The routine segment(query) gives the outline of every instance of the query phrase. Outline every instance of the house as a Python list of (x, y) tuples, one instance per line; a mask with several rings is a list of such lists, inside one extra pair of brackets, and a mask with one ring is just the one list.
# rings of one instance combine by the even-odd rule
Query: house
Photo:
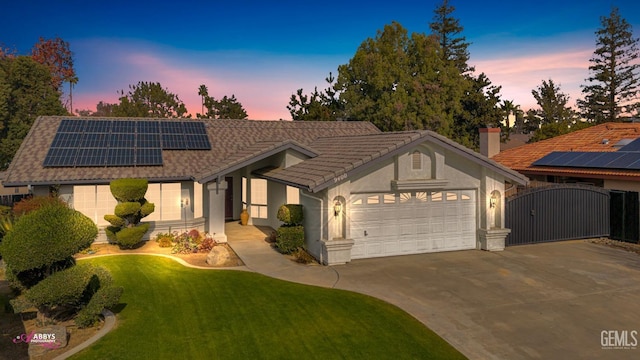
[[(301, 203), (304, 209), (306, 246), (311, 254), (326, 264), (346, 263), (352, 259), (466, 249), (503, 250), (506, 233), (502, 208), (505, 182), (527, 184), (526, 177), (431, 131), (418, 131), (383, 133), (368, 122), (300, 122), (294, 121), (202, 120), (44, 117), (37, 118), (5, 175), (4, 186), (31, 186), (34, 194), (47, 195), (51, 186), (76, 209), (93, 219), (101, 229), (108, 225), (102, 216), (113, 211), (115, 203), (108, 186), (109, 180), (128, 177), (149, 179), (147, 199), (156, 205), (156, 211), (144, 220), (152, 223), (151, 233), (194, 228), (207, 231), (218, 241), (226, 242), (225, 221), (238, 219), (243, 207), (249, 211), (251, 224), (278, 227), (277, 210), (284, 203)], [(100, 241), (106, 241), (102, 230)]]
[[(605, 123), (549, 139), (489, 154), (492, 159), (536, 181), (558, 183), (570, 183), (589, 184), (609, 189), (629, 191), (640, 191), (640, 131), (640, 123)], [(488, 144), (497, 141), (494, 133), (489, 133)], [(485, 145), (485, 149), (496, 149), (496, 145)]]

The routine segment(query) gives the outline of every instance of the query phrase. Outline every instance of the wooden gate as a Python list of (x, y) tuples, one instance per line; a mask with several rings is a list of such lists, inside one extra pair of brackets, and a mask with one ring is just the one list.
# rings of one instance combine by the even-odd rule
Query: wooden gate
[(610, 197), (609, 190), (598, 187), (568, 184), (561, 184), (552, 186), (528, 189), (506, 199), (505, 210), (505, 227), (511, 229), (511, 233), (506, 237), (506, 246), (548, 242), (595, 237), (608, 237), (610, 232)]

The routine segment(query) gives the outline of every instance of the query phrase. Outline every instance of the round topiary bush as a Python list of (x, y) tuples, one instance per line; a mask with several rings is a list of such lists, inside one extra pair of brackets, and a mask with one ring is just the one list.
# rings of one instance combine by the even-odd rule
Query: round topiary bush
[(68, 259), (74, 254), (89, 247), (97, 236), (98, 229), (91, 219), (79, 212), (70, 208), (64, 204), (57, 203), (46, 205), (19, 218), (14, 225), (14, 230), (7, 234), (0, 245), (0, 251), (6, 263), (13, 271), (17, 273), (33, 269), (38, 269)]
[(116, 240), (119, 245), (124, 248), (132, 248), (141, 242), (144, 235), (148, 230), (151, 224), (147, 223), (142, 223), (137, 226), (125, 228), (122, 229), (115, 234)]
[(146, 192), (148, 188), (148, 181), (145, 179), (136, 179), (126, 178), (124, 179), (120, 179), (114, 180), (110, 182), (110, 188), (111, 192), (116, 199), (121, 202), (133, 201), (143, 199)]

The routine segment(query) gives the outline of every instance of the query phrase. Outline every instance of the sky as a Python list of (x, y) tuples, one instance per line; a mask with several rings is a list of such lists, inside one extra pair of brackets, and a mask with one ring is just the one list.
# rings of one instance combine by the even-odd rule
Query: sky
[[(201, 100), (197, 93), (201, 83), (208, 87), (210, 95), (217, 99), (234, 94), (252, 119), (268, 120), (291, 119), (287, 106), (291, 95), (301, 88), (307, 93), (327, 88), (325, 78), (351, 59), (362, 42), (393, 21), (398, 22), (410, 32), (429, 33), (434, 10), (443, 0), (350, 1), (256, 1), (252, 0), (218, 1), (150, 1), (22, 0), (3, 4), (0, 19), (0, 44), (17, 50), (19, 54), (28, 54), (39, 37), (49, 38), (60, 37), (69, 43), (74, 56), (74, 65), (79, 80), (73, 91), (73, 108), (94, 110), (99, 101), (118, 103), (118, 92), (140, 81), (157, 82), (182, 99), (190, 113), (201, 112)], [(580, 87), (589, 76), (588, 65), (595, 49), (595, 32), (600, 26), (600, 17), (609, 15), (613, 5), (632, 27), (635, 37), (640, 37), (640, 0), (490, 1), (449, 0), (449, 4), (456, 8), (453, 15), (464, 29), (462, 34), (469, 41), (470, 64), (476, 68), (476, 73), (484, 72), (494, 85), (501, 86), (501, 100), (511, 100), (525, 110), (537, 106), (530, 92), (551, 78), (570, 99), (571, 106), (581, 96)]]

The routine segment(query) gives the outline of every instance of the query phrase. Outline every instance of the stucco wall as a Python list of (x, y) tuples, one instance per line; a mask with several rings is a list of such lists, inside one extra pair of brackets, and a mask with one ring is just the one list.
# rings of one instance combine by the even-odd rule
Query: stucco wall
[(607, 189), (619, 190), (628, 191), (633, 191), (640, 192), (640, 182), (629, 181), (619, 180), (604, 180), (604, 188)]
[(325, 192), (318, 194), (311, 194), (301, 190), (300, 202), (303, 207), (305, 239), (307, 249), (316, 259), (321, 260), (322, 250), (322, 245), (321, 240), (326, 238), (326, 226), (324, 225), (326, 220), (323, 210), (326, 206), (326, 198), (324, 198)]

